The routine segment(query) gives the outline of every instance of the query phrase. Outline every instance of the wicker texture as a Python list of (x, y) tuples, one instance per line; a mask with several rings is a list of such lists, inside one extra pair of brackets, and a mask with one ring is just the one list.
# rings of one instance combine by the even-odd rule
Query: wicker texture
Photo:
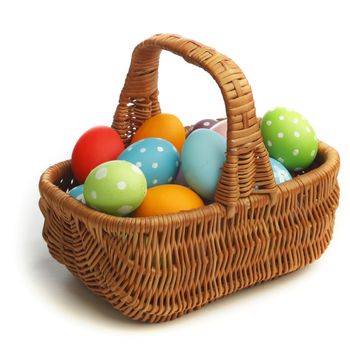
[(127, 143), (134, 132), (145, 120), (160, 112), (157, 90), (159, 58), (162, 48), (181, 56), (188, 62), (196, 65), (204, 69), (211, 74), (220, 88), (225, 104), (228, 123), (227, 140), (227, 158), (223, 168), (220, 181), (215, 193), (215, 200), (227, 207), (229, 217), (233, 216), (236, 202), (240, 198), (248, 197), (254, 189), (254, 184), (261, 187), (261, 191), (266, 191), (274, 197), (276, 187), (269, 161), (268, 153), (263, 143), (258, 122), (256, 116), (252, 92), (247, 80), (239, 67), (229, 58), (208, 47), (197, 42), (174, 35), (156, 35), (138, 45), (134, 51), (130, 67), (114, 118), (113, 126)]
[[(46, 170), (40, 180), (40, 207), (45, 219), (43, 235), (52, 256), (63, 264), (89, 288), (95, 293), (103, 297), (124, 314), (136, 320), (151, 322), (167, 321), (199, 308), (207, 303), (236, 291), (290, 272), (309, 264), (321, 255), (331, 240), (339, 194), (337, 179), (339, 168), (339, 157), (337, 152), (323, 142), (319, 142), (319, 152), (312, 170), (276, 187), (266, 149), (263, 144), (250, 86), (238, 66), (229, 58), (197, 42), (174, 35), (153, 36), (135, 48), (129, 70), (112, 125), (119, 133), (127, 146), (136, 129), (147, 119), (160, 112), (157, 85), (159, 56), (162, 49), (166, 49), (203, 68), (213, 76), (223, 95), (228, 120), (227, 157), (216, 192), (214, 203), (199, 209), (174, 214), (143, 218), (118, 218), (88, 208), (69, 196), (66, 191), (76, 185), (71, 172), (70, 161), (59, 163)], [(255, 186), (260, 186), (262, 190), (254, 191)]]

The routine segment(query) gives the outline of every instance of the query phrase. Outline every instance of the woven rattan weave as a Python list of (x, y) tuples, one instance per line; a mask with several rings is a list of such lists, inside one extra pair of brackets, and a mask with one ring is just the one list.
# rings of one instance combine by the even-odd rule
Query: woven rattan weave
[(40, 178), (40, 207), (45, 219), (43, 235), (52, 256), (64, 265), (90, 289), (107, 300), (124, 314), (136, 320), (158, 322), (174, 319), (233, 292), (296, 270), (317, 259), (323, 252), (331, 239), (339, 196), (337, 177), (339, 166), (339, 155), (334, 149), (320, 141), (318, 156), (311, 170), (280, 185), (275, 184), (267, 152), (263, 143), (250, 87), (240, 68), (229, 58), (206, 46), (179, 36), (162, 34), (154, 36), (138, 45), (134, 51), (130, 67), (112, 125), (119, 133), (126, 146), (137, 128), (147, 119), (160, 112), (157, 83), (159, 58), (163, 48), (208, 71), (220, 88), (225, 105), (228, 123), (227, 142), (227, 157), (215, 195), (215, 202), (199, 209), (174, 214), (142, 218), (110, 216), (91, 209), (69, 196), (66, 191), (76, 185), (68, 160), (48, 168)]

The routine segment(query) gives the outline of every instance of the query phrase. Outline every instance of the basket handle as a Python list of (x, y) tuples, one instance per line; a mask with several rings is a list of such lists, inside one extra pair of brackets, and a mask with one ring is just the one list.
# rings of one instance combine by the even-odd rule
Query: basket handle
[[(157, 34), (137, 45), (133, 53), (130, 66), (114, 117), (112, 127), (118, 131), (123, 140), (127, 144), (137, 128), (146, 120), (152, 116), (161, 112), (158, 100), (158, 72), (160, 52), (164, 49), (182, 57), (188, 62), (198, 66), (209, 72), (219, 86), (225, 103), (227, 118), (227, 154), (215, 195), (215, 201), (226, 206), (228, 218), (233, 216), (238, 199), (247, 197), (253, 192), (259, 194), (270, 194), (274, 200), (276, 196), (276, 185), (269, 160), (269, 156), (262, 139), (259, 122), (256, 115), (252, 92), (247, 80), (239, 67), (229, 58), (206, 46), (195, 41), (171, 34)], [(259, 190), (255, 192), (255, 186), (260, 186)]]

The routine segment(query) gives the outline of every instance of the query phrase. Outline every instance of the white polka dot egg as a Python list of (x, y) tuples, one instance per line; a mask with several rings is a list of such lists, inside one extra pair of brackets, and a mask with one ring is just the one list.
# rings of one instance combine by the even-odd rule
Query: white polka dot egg
[(287, 169), (297, 171), (309, 167), (316, 157), (318, 148), (318, 143), (316, 135), (312, 127), (306, 119), (302, 115), (297, 112), (289, 110), (285, 108), (277, 108), (266, 113), (262, 121), (261, 128), (263, 139), (270, 156), (282, 163)]
[(270, 161), (272, 169), (276, 184), (278, 185), (292, 179), (292, 177), (288, 170), (285, 168), (283, 164), (270, 157)]
[(86, 204), (84, 196), (84, 185), (79, 185), (71, 189), (68, 193), (71, 196), (79, 201), (84, 204)]
[(148, 187), (151, 187), (170, 183), (176, 178), (180, 163), (180, 158), (176, 148), (172, 143), (160, 138), (146, 138), (144, 139), (132, 144), (124, 150), (118, 159), (129, 161), (142, 170), (146, 178)]
[(126, 161), (116, 160), (104, 163), (93, 169), (89, 174), (84, 184), (84, 197), (87, 205), (93, 208), (106, 213), (118, 216), (123, 216), (127, 215), (133, 211), (142, 203), (147, 191), (147, 184), (146, 179), (142, 171), (135, 165)]

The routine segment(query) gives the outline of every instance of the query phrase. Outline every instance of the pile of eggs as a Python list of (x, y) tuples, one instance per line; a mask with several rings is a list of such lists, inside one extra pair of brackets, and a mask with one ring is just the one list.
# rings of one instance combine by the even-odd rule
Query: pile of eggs
[[(81, 185), (69, 190), (70, 195), (90, 207), (102, 212), (117, 216), (128, 216), (141, 217), (173, 213), (199, 208), (212, 201), (226, 157), (226, 144), (227, 120), (204, 119), (195, 124), (186, 137), (186, 131), (180, 120), (172, 114), (159, 114), (145, 121), (133, 136), (130, 144), (126, 149), (121, 138), (114, 129), (103, 126), (90, 129), (81, 136), (73, 149), (71, 165), (74, 177)], [(308, 168), (316, 158), (318, 147), (317, 138), (313, 129), (306, 119), (298, 113), (284, 108), (277, 108), (266, 113), (261, 122), (262, 137), (270, 156), (270, 160), (276, 183), (280, 184), (293, 178), (290, 172), (297, 172)]]

